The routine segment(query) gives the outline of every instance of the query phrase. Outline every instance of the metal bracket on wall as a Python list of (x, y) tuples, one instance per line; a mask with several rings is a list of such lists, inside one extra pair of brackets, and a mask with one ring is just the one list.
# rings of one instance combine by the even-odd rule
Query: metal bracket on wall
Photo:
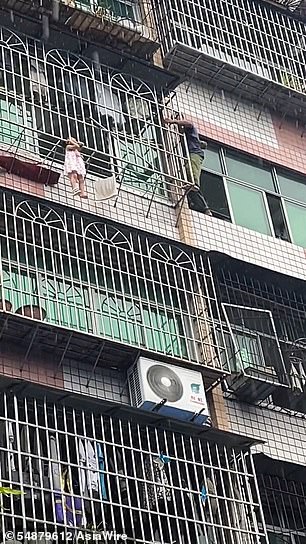
[[(218, 75), (220, 75), (222, 71), (225, 66), (225, 64), (223, 64), (215, 74), (209, 79), (208, 84), (210, 84), (216, 79)], [(214, 87), (212, 93), (209, 98), (209, 99), (211, 103), (213, 99), (218, 88), (219, 88), (219, 84), (217, 83)]]
[[(244, 82), (247, 79), (248, 75), (249, 74), (245, 74), (234, 88), (232, 92), (235, 93)], [(234, 107), (234, 111), (236, 112), (242, 96), (242, 93), (240, 93), (238, 97), (238, 99)]]
[(86, 388), (88, 388), (91, 380), (93, 376), (95, 371), (98, 364), (103, 351), (104, 349), (105, 343), (104, 340), (101, 344), (101, 345), (94, 363), (89, 377), (86, 384)]
[(71, 332), (67, 340), (66, 345), (64, 349), (60, 360), (54, 375), (54, 377), (55, 379), (57, 375), (59, 370), (62, 366), (64, 360), (67, 352), (69, 348), (70, 343), (73, 336), (73, 333)]
[(36, 326), (31, 336), (31, 339), (25, 355), (20, 368), (20, 372), (22, 372), (25, 364), (26, 363), (31, 350), (35, 339), (37, 335), (39, 329), (39, 325), (36, 325)]
[(8, 325), (9, 316), (7, 315), (5, 318), (3, 325), (1, 329), (0, 335), (0, 339), (1, 341), (4, 332)]
[[(188, 92), (191, 85), (196, 75), (197, 71), (196, 69), (197, 65), (197, 64), (202, 57), (202, 55), (198, 55), (187, 71), (185, 76), (188, 81), (188, 84), (186, 88), (186, 92)], [(193, 69), (193, 73), (191, 75), (191, 73)]]

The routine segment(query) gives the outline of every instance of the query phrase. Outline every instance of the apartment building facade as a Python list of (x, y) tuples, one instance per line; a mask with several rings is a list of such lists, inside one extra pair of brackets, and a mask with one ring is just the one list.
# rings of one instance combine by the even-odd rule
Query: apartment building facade
[[(305, 435), (305, 195), (304, 135), (305, 123), (305, 9), (302, 2), (275, 3), (231, 0), (136, 2), (110, 1), (2, 0), (0, 37), (1, 331), (1, 408), (0, 461), (1, 485), (17, 491), (1, 496), (1, 542), (11, 539), (38, 541), (56, 532), (59, 539), (116, 541), (118, 534), (135, 543), (305, 544), (306, 540)], [(183, 187), (187, 180), (188, 156), (184, 134), (162, 120), (182, 113), (198, 127), (200, 136), (208, 142), (200, 184), (212, 212), (212, 217), (190, 208)], [(87, 200), (74, 195), (64, 173), (65, 141), (71, 136), (83, 142)], [(112, 198), (101, 198), (101, 186), (113, 190)], [(163, 397), (170, 388), (174, 396), (170, 404)], [(183, 398), (177, 412), (168, 410)], [(107, 538), (105, 530), (117, 532)]]

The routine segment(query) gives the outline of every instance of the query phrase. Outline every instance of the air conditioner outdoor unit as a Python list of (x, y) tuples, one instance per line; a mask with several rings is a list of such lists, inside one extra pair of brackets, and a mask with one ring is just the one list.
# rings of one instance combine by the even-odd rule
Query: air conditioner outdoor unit
[(154, 411), (161, 415), (187, 421), (191, 421), (196, 424), (201, 425), (205, 423), (209, 416), (206, 398), (202, 376), (200, 372), (180, 367), (175, 367), (166, 363), (158, 362), (142, 357), (140, 357), (137, 362), (128, 372), (128, 381), (130, 394), (132, 405), (143, 410)]

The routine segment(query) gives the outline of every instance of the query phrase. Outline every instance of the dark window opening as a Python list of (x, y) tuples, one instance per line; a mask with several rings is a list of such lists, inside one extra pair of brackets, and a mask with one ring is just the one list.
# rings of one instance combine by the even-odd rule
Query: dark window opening
[(214, 216), (224, 220), (231, 221), (230, 213), (224, 186), (223, 178), (214, 174), (202, 170), (201, 178), (200, 182), (201, 190), (206, 201)]
[(290, 241), (290, 238), (286, 222), (282, 205), (280, 198), (273, 195), (267, 194), (267, 199), (270, 212), (272, 220), (274, 231), (276, 237), (286, 241)]

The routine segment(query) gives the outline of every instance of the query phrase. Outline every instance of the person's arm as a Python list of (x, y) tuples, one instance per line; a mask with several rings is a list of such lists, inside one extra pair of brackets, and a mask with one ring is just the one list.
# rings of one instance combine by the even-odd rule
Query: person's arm
[(190, 121), (186, 120), (173, 119), (169, 118), (164, 118), (164, 122), (167, 124), (176, 124), (177, 126), (186, 127), (192, 127), (192, 123)]

